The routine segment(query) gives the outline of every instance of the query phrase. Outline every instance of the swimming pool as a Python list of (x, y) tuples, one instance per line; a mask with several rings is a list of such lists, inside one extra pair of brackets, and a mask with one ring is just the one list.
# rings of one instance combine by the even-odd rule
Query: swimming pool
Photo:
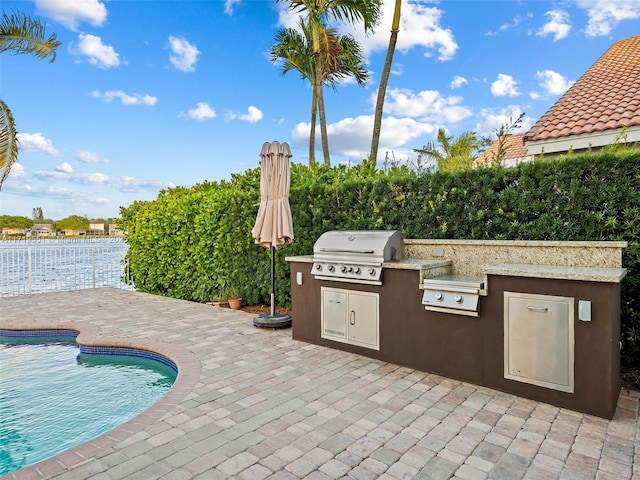
[(152, 352), (130, 349), (117, 349), (106, 347), (80, 347), (74, 342), (77, 332), (67, 331), (29, 332), (30, 337), (20, 336), (17, 331), (8, 336), (5, 330), (0, 335), (0, 475), (23, 468), (86, 442), (124, 423), (149, 407), (170, 389), (177, 376), (177, 369), (171, 361)]

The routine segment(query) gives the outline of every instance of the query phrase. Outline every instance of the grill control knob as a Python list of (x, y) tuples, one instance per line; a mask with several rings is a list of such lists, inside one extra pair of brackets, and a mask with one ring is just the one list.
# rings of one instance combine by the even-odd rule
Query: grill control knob
[(346, 266), (342, 266), (340, 270), (341, 270), (342, 273), (345, 273), (347, 271), (347, 267)]
[(319, 271), (322, 270), (322, 265), (320, 264), (316, 264), (315, 268)]
[(354, 271), (352, 270), (354, 270), (352, 266), (351, 265), (348, 269), (349, 274), (350, 273)]
[(435, 294), (435, 299), (439, 301), (443, 301), (444, 297), (445, 296), (441, 293), (439, 292)]
[(359, 274), (361, 271), (359, 267), (355, 267), (354, 272), (355, 274)]
[(454, 299), (456, 303), (461, 303), (459, 304), (463, 303), (463, 299), (462, 295), (456, 295), (454, 298)]
[(329, 271), (332, 272), (334, 271), (334, 267), (333, 265), (329, 265), (328, 268)]
[(373, 268), (369, 268), (368, 271), (369, 274), (371, 275), (375, 275), (375, 269)]

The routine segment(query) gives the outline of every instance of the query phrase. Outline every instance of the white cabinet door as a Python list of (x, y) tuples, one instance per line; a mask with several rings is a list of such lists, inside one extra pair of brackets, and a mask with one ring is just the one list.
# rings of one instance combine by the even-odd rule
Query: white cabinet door
[(379, 297), (377, 293), (355, 291), (326, 287), (321, 287), (321, 337), (333, 340), (379, 350)]
[(322, 288), (321, 292), (322, 310), (321, 315), (322, 333), (321, 337), (345, 341), (347, 338), (347, 320), (348, 304), (347, 291), (336, 289)]

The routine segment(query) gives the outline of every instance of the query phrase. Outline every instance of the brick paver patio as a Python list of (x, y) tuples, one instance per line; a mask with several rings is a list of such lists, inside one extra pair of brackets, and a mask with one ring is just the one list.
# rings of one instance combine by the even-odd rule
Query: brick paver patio
[(90, 442), (52, 458), (2, 477), (7, 479), (112, 480), (126, 479), (207, 480), (230, 478), (249, 479), (450, 479), (629, 479), (640, 475), (638, 392), (621, 392), (616, 417), (610, 421), (368, 358), (292, 340), (290, 330), (266, 330), (253, 327), (251, 314), (139, 293), (108, 289), (29, 295), (0, 299), (0, 328), (75, 326), (81, 331), (80, 342), (150, 348), (173, 358), (181, 371), (174, 387), (155, 405), (126, 424)]

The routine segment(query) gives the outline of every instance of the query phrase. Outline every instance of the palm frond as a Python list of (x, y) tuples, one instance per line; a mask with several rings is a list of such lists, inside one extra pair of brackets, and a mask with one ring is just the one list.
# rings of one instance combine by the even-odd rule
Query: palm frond
[(0, 191), (4, 182), (8, 176), (13, 165), (17, 161), (18, 155), (18, 149), (17, 134), (15, 126), (15, 121), (11, 111), (4, 101), (0, 100)]
[(344, 21), (352, 25), (362, 21), (366, 33), (372, 31), (379, 21), (381, 6), (381, 0), (331, 0), (326, 11), (339, 21)]
[(45, 33), (46, 25), (47, 24), (17, 11), (10, 15), (3, 11), (0, 17), (0, 52), (10, 51), (14, 54), (32, 54), (39, 58), (45, 58), (50, 57), (51, 62), (55, 60), (57, 47), (61, 44), (55, 33), (47, 38)]

